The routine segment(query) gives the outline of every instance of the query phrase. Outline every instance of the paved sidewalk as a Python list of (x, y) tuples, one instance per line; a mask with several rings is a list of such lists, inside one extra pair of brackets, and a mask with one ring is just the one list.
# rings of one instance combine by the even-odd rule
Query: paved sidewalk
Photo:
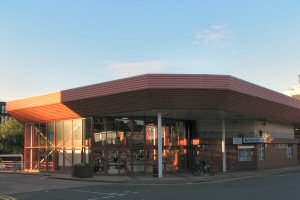
[(217, 173), (213, 176), (208, 175), (206, 174), (198, 176), (194, 176), (190, 173), (166, 174), (162, 178), (152, 177), (151, 175), (141, 176), (103, 176), (97, 175), (92, 178), (79, 178), (73, 177), (69, 174), (47, 173), (31, 173), (9, 172), (0, 172), (0, 173), (7, 174), (31, 175), (34, 176), (44, 176), (49, 179), (55, 179), (75, 181), (95, 182), (104, 183), (135, 184), (189, 184), (205, 182), (219, 182), (231, 180), (236, 179), (248, 178), (270, 174), (278, 174), (296, 171), (300, 171), (300, 165), (296, 165), (298, 166), (277, 169), (273, 169), (252, 171), (241, 171), (235, 172)]
[(51, 174), (47, 177), (50, 179), (57, 179), (77, 181), (97, 182), (108, 183), (115, 183), (138, 184), (189, 184), (205, 182), (220, 182), (235, 179), (248, 178), (270, 174), (278, 174), (296, 171), (300, 171), (300, 165), (297, 166), (277, 169), (273, 169), (253, 171), (225, 172), (227, 173), (216, 173), (215, 176), (206, 175), (206, 174), (198, 176), (194, 176), (190, 173), (171, 174), (167, 174), (160, 178), (150, 176), (95, 176), (92, 178), (78, 178), (72, 177), (68, 174)]

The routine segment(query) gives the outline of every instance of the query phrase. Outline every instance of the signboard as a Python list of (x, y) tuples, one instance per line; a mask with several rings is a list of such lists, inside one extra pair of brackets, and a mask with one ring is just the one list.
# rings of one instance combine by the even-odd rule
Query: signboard
[(243, 143), (266, 143), (267, 142), (267, 138), (252, 137), (254, 138), (250, 137), (252, 138), (243, 138)]
[(238, 149), (253, 149), (256, 147), (253, 145), (238, 145)]
[(242, 138), (233, 138), (233, 144), (242, 144), (243, 141)]

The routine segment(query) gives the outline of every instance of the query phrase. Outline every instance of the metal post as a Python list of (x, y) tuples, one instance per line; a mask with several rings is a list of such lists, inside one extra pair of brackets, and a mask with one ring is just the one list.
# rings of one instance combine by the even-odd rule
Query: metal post
[(30, 131), (31, 129), (30, 134), (31, 134), (30, 137), (31, 137), (30, 140), (31, 144), (30, 145), (30, 170), (34, 169), (33, 168), (33, 145), (32, 147), (33, 143), (33, 138), (34, 124), (31, 124), (31, 127)]
[(158, 134), (158, 144), (157, 142), (158, 148), (158, 176), (159, 178), (163, 177), (163, 173), (162, 158), (162, 116), (160, 112), (158, 113), (157, 114), (157, 118)]
[(226, 145), (225, 140), (226, 142), (226, 134), (225, 125), (225, 121), (226, 120), (222, 119), (222, 157), (223, 163), (222, 161), (223, 165), (223, 172), (226, 172)]

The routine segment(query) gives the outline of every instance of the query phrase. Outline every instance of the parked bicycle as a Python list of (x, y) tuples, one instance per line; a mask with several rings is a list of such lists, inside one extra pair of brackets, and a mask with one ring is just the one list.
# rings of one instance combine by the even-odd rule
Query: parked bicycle
[(210, 165), (205, 162), (207, 161), (202, 160), (198, 162), (195, 162), (195, 163), (192, 169), (192, 173), (194, 176), (198, 176), (202, 174), (208, 174), (212, 176), (214, 176), (215, 173)]

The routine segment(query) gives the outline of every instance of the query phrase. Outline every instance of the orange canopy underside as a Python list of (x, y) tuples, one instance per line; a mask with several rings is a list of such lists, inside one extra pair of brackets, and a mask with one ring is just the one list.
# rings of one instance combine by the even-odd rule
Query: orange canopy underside
[(64, 119), (75, 118), (79, 118), (80, 116), (61, 102), (61, 92), (58, 92), (45, 95), (34, 97), (13, 101), (7, 103), (7, 109), (10, 115), (19, 121), (24, 123), (27, 122), (35, 122), (50, 121)]

